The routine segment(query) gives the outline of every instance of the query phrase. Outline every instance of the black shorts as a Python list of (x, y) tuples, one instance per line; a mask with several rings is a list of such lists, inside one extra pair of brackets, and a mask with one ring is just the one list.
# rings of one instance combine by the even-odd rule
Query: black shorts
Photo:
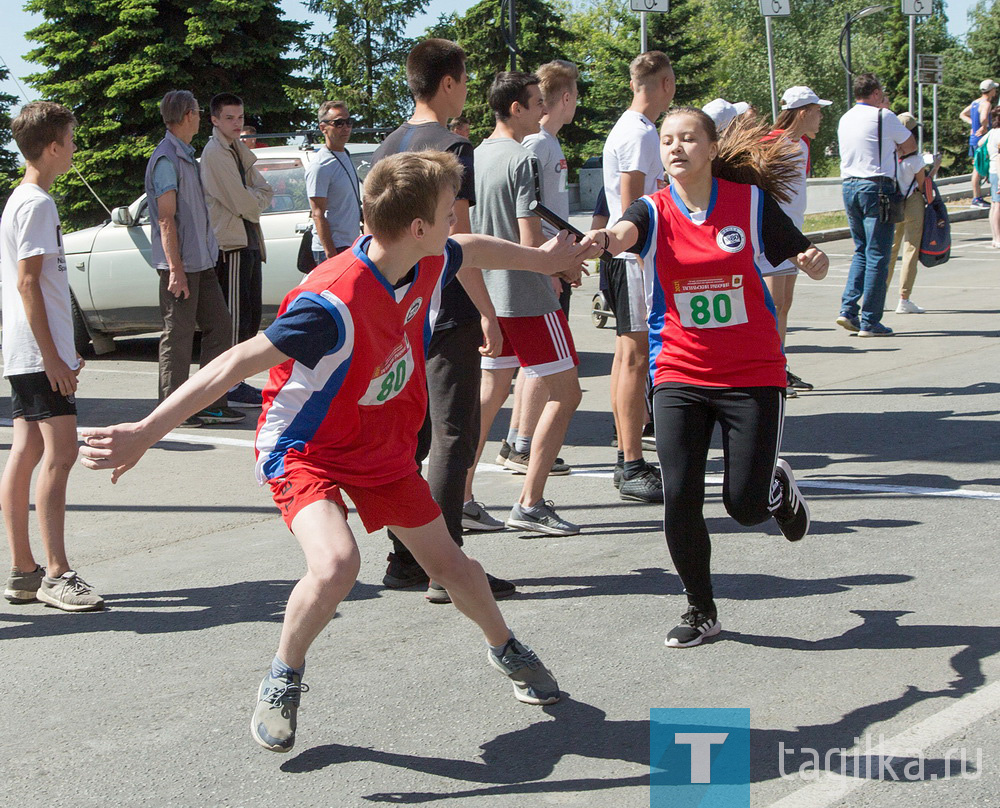
[(606, 278), (606, 285), (603, 290), (609, 308), (614, 314), (616, 321), (616, 335), (648, 331), (646, 297), (641, 270), (637, 260), (629, 260), (613, 257), (610, 261), (601, 260), (601, 274)]
[(59, 416), (70, 415), (77, 416), (75, 395), (66, 396), (52, 390), (46, 372), (39, 372), (14, 375), (7, 377), (11, 390), (12, 414), (13, 418), (22, 418), (27, 421), (40, 421)]

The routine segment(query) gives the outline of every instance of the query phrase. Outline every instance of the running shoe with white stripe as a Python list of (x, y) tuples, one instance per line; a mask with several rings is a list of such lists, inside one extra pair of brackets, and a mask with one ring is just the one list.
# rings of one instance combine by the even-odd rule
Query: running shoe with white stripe
[(531, 507), (522, 507), (519, 503), (515, 503), (507, 520), (506, 524), (510, 527), (543, 534), (566, 536), (575, 535), (580, 532), (580, 527), (558, 516), (554, 509), (554, 503), (550, 500), (541, 500)]
[(785, 460), (778, 458), (771, 493), (773, 515), (786, 539), (793, 542), (801, 540), (808, 532), (810, 524), (810, 515), (808, 506), (797, 485), (790, 467)]
[(681, 623), (669, 632), (665, 641), (665, 646), (677, 648), (692, 647), (698, 645), (707, 637), (713, 637), (721, 632), (721, 624), (718, 620), (717, 614), (701, 611), (691, 606), (682, 616)]

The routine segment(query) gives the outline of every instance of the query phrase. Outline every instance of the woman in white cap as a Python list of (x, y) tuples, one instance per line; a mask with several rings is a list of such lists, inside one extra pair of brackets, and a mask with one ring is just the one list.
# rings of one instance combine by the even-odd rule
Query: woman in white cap
[(717, 132), (721, 133), (736, 118), (751, 110), (751, 105), (746, 102), (729, 102), (721, 98), (716, 98), (701, 108), (712, 119), (715, 124)]
[[(822, 119), (822, 108), (831, 104), (829, 100), (820, 99), (808, 86), (794, 86), (785, 91), (782, 97), (782, 108), (768, 137), (783, 137), (799, 145), (801, 170), (789, 201), (779, 205), (799, 230), (803, 229), (806, 207), (806, 180), (811, 168), (809, 145), (818, 132)], [(795, 282), (799, 269), (790, 261), (786, 261), (779, 266), (772, 268), (762, 267), (766, 283), (775, 305), (779, 333), (784, 348), (788, 315), (792, 303)], [(787, 394), (790, 398), (797, 395), (796, 390), (810, 390), (814, 387), (787, 369)]]

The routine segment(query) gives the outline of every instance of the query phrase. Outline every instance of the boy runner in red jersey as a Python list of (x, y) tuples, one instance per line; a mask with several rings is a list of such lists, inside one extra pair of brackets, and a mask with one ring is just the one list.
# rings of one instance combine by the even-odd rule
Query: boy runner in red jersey
[[(462, 171), (453, 155), (430, 151), (388, 157), (373, 168), (365, 183), (365, 220), (372, 235), (359, 238), (350, 250), (325, 262), (285, 298), (276, 321), (261, 334), (234, 347), (201, 370), (141, 422), (85, 431), (81, 462), (90, 469), (113, 469), (112, 482), (133, 466), (153, 443), (236, 381), (271, 368), (256, 440), (258, 481), (269, 483), (275, 503), (304, 551), (309, 570), (290, 595), (277, 654), (261, 684), (251, 726), (253, 740), (272, 751), (287, 752), (293, 747), (306, 652), (353, 586), (360, 567), (359, 551), (347, 522), (343, 494), (350, 496), (368, 532), (390, 526), (426, 571), (445, 587), (457, 607), (480, 626), (489, 645), (488, 661), (513, 680), (516, 698), (530, 704), (548, 704), (559, 700), (558, 684), (532, 650), (515, 640), (498, 609), (483, 570), (454, 543), (414, 460), (417, 433), (426, 412), (424, 352), (443, 287), (463, 266), (517, 268), (579, 278), (580, 262), (596, 252), (590, 241), (577, 245), (566, 235), (535, 249), (474, 234), (448, 238)], [(483, 354), (498, 353), (499, 346), (485, 345)]]

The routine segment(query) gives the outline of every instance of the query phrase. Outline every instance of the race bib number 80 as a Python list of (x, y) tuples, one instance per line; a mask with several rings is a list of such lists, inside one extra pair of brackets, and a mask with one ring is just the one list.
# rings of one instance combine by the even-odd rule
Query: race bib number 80
[(359, 402), (362, 405), (375, 406), (383, 404), (395, 397), (403, 390), (413, 373), (415, 365), (411, 348), (408, 341), (404, 339), (404, 343), (397, 347), (375, 372), (366, 392)]
[(734, 275), (709, 278), (686, 279), (674, 281), (674, 299), (682, 326), (689, 328), (718, 328), (748, 323), (744, 298), (743, 275)]

